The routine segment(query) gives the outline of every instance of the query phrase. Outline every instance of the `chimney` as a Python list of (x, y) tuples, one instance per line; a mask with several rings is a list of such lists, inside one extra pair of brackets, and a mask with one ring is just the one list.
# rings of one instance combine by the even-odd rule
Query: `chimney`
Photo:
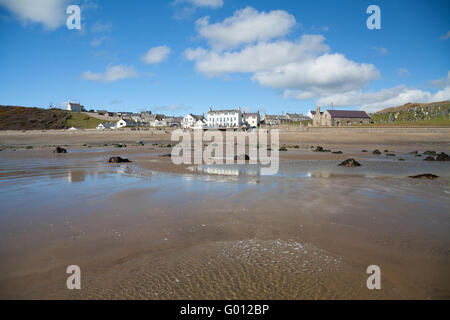
[(320, 115), (320, 106), (317, 106), (316, 109), (316, 115)]

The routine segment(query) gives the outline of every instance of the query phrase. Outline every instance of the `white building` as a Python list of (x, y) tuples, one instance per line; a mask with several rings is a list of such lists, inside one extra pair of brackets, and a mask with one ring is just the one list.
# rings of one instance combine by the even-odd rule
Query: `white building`
[(199, 115), (187, 114), (183, 119), (181, 125), (185, 128), (194, 128), (199, 120), (205, 119), (203, 115)]
[(214, 110), (210, 109), (207, 116), (207, 126), (213, 128), (233, 128), (240, 127), (243, 123), (242, 114), (239, 106), (237, 109), (223, 110)]
[(83, 110), (83, 107), (78, 103), (76, 103), (68, 102), (67, 107), (67, 111), (80, 112), (84, 111)]
[(259, 112), (255, 113), (244, 113), (242, 114), (243, 122), (245, 122), (249, 127), (254, 128), (259, 127), (260, 121), (260, 116)]
[(136, 123), (132, 121), (124, 119), (119, 120), (116, 124), (116, 128), (128, 127), (132, 127), (136, 126)]
[(309, 111), (306, 116), (310, 118), (311, 120), (314, 119), (314, 118), (316, 111), (309, 110)]
[(203, 118), (198, 120), (197, 121), (195, 124), (193, 128), (196, 129), (202, 129), (206, 127), (207, 127), (207, 123), (206, 119)]
[(100, 123), (96, 128), (97, 130), (114, 129), (116, 126), (116, 124), (114, 123)]

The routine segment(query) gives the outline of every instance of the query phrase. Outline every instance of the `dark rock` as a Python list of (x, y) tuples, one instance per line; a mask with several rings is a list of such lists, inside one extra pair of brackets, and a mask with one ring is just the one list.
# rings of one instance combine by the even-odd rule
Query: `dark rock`
[(324, 150), (322, 146), (317, 146), (315, 150), (312, 151), (316, 152), (324, 152)]
[(119, 157), (111, 157), (108, 162), (111, 163), (127, 163), (132, 162), (128, 159)]
[(342, 162), (337, 166), (355, 167), (360, 166), (362, 165), (355, 160), (351, 158), (349, 159), (348, 159)]
[(443, 152), (442, 152), (436, 156), (436, 161), (450, 161), (450, 156), (446, 154)]
[(436, 154), (436, 152), (434, 151), (425, 151), (424, 154), (426, 155), (435, 156)]
[(52, 152), (60, 154), (61, 153), (67, 153), (67, 150), (58, 146), (58, 147)]
[(171, 154), (161, 154), (163, 155), (159, 155), (159, 157), (171, 157)]
[(413, 151), (411, 152), (409, 153), (411, 154), (418, 154), (418, 151)]
[(234, 160), (250, 160), (250, 157), (246, 154), (241, 155), (243, 154), (239, 155), (238, 157), (238, 155), (234, 156)]
[(284, 146), (283, 146), (279, 148), (279, 151), (288, 151), (286, 147)]
[(418, 179), (427, 179), (432, 180), (438, 178), (438, 176), (433, 174), (427, 173), (425, 174), (421, 174), (412, 176), (408, 176), (411, 178)]
[(335, 151), (331, 153), (335, 154), (343, 154), (343, 152), (341, 151)]
[(424, 160), (425, 161), (435, 161), (435, 158), (431, 156), (427, 156)]
[(386, 156), (395, 156), (395, 154), (389, 153), (387, 153)]
[(372, 153), (376, 155), (380, 155), (382, 153), (377, 149), (372, 152)]
[(368, 151), (364, 149), (365, 150), (360, 151), (363, 152), (368, 152)]

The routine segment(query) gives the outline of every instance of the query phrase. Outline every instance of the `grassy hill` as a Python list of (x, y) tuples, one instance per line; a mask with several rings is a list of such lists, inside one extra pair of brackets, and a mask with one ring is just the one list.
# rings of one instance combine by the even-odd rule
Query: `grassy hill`
[(70, 112), (70, 116), (67, 120), (67, 125), (68, 127), (72, 127), (88, 129), (92, 129), (96, 128), (98, 124), (103, 123), (108, 123), (112, 121), (107, 121), (90, 116), (89, 115), (84, 113)]
[(106, 121), (85, 114), (56, 109), (46, 109), (15, 106), (4, 106), (0, 105), (0, 130), (31, 130), (54, 129), (66, 129), (72, 127), (91, 129), (95, 128), (98, 124)]
[(410, 103), (400, 106), (392, 108), (388, 108), (371, 115), (371, 120), (373, 124), (392, 125), (450, 125), (450, 101), (441, 101), (443, 102), (423, 103)]
[(71, 115), (67, 112), (62, 110), (52, 109), (46, 109), (12, 106), (0, 106), (0, 130), (29, 130), (52, 129), (63, 129), (67, 127), (67, 120)]

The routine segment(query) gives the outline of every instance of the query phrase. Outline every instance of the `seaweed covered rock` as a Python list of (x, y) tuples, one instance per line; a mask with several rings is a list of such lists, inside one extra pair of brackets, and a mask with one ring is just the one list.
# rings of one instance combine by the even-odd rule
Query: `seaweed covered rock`
[(338, 166), (353, 167), (361, 166), (361, 164), (355, 160), (351, 158), (349, 159), (348, 159), (340, 163)]
[(438, 178), (438, 176), (433, 174), (427, 173), (425, 174), (421, 174), (412, 176), (408, 176), (411, 178), (418, 179), (427, 179), (432, 180)]
[(128, 159), (119, 157), (111, 157), (108, 162), (111, 163), (127, 163), (132, 162)]
[(427, 156), (424, 160), (425, 161), (435, 161), (435, 158), (431, 156)]
[(58, 147), (52, 152), (60, 154), (63, 153), (67, 153), (67, 150), (64, 148), (62, 148), (58, 146)]
[(438, 161), (450, 161), (450, 156), (446, 154), (443, 152), (441, 152), (441, 153), (437, 155), (435, 160)]

